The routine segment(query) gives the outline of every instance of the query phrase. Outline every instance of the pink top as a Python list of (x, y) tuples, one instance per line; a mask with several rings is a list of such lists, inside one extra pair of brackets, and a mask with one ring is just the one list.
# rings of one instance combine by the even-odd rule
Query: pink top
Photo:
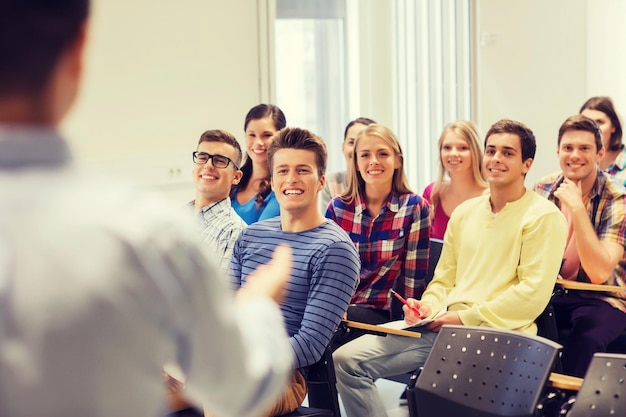
[[(431, 238), (443, 239), (447, 226), (448, 222), (450, 218), (444, 211), (441, 205), (442, 204), (438, 204), (435, 212), (431, 226)], [(423, 197), (431, 204), (431, 193), (435, 183), (433, 182), (426, 187), (423, 192)]]

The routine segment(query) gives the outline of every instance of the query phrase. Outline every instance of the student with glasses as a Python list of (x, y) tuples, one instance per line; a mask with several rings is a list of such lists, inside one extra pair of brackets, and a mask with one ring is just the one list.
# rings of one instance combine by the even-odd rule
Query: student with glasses
[(234, 243), (246, 224), (231, 206), (229, 195), (232, 186), (239, 183), (243, 174), (239, 167), (242, 156), (240, 145), (234, 136), (228, 132), (221, 130), (208, 130), (202, 134), (199, 140), (197, 149), (193, 154), (192, 176), (195, 184), (196, 192), (195, 199), (187, 205), (199, 216), (202, 223), (201, 237), (212, 257), (217, 256), (220, 263), (220, 270), (227, 274)]
[[(200, 137), (196, 151), (192, 153), (193, 160), (192, 175), (196, 190), (195, 199), (186, 205), (199, 217), (201, 228), (201, 239), (207, 249), (206, 254), (214, 259), (218, 259), (222, 278), (226, 278), (235, 242), (246, 224), (231, 206), (229, 195), (232, 185), (238, 184), (243, 174), (239, 168), (242, 157), (242, 153), (239, 143), (233, 135), (223, 130), (206, 130)], [(168, 377), (168, 397), (170, 412), (169, 416), (200, 416), (204, 414), (183, 396), (181, 382)]]

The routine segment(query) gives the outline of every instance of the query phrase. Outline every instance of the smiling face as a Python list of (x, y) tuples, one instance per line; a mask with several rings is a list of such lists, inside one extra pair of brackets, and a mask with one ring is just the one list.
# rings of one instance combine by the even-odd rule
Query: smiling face
[(276, 151), (273, 157), (272, 186), (280, 206), (281, 213), (287, 212), (293, 215), (301, 214), (305, 216), (317, 211), (318, 194), (324, 187), (324, 177), (319, 177), (315, 151), (287, 148), (283, 148)]
[(366, 186), (387, 187), (391, 190), (395, 170), (401, 167), (400, 161), (391, 147), (380, 137), (368, 135), (360, 137), (356, 144), (356, 163), (357, 169)]
[[(238, 184), (242, 176), (242, 172), (235, 167), (233, 163), (229, 163), (227, 167), (222, 169), (216, 168), (213, 164), (213, 160), (209, 159), (208, 163), (202, 164), (193, 164), (192, 173), (196, 189), (196, 201), (200, 201), (202, 206), (212, 204), (225, 198), (229, 195), (232, 184)], [(205, 152), (211, 155), (220, 155), (225, 156), (235, 161), (238, 159), (238, 152), (232, 145), (222, 142), (208, 141), (204, 141), (199, 143), (196, 151)]]
[(597, 150), (594, 134), (588, 131), (576, 130), (567, 130), (562, 135), (557, 152), (561, 168), (565, 177), (574, 181), (583, 181), (588, 180), (595, 181), (597, 164), (604, 154), (604, 149)]
[(446, 171), (452, 175), (457, 172), (468, 170), (471, 170), (472, 166), (472, 157), (470, 147), (467, 141), (456, 133), (449, 131), (444, 137), (442, 143), (440, 153), (441, 160)]
[(519, 135), (511, 133), (494, 133), (489, 136), (486, 142), (485, 150), (483, 160), (483, 165), (485, 176), (491, 187), (502, 188), (508, 187), (515, 184), (519, 184), (523, 185), (525, 175), (529, 170), (533, 160), (529, 158), (524, 161), (522, 159), (521, 141)]
[(245, 133), (246, 135), (246, 147), (248, 156), (250, 157), (255, 164), (267, 164), (267, 154), (266, 152), (272, 137), (277, 131), (271, 118), (266, 118), (250, 120), (246, 127)]

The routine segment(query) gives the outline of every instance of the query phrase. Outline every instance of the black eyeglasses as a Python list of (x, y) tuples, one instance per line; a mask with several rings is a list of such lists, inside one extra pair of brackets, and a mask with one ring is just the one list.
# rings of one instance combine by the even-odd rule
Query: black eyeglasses
[(193, 151), (193, 163), (205, 165), (211, 159), (213, 166), (217, 168), (224, 169), (228, 167), (228, 165), (232, 163), (236, 170), (240, 169), (231, 159), (225, 156), (221, 155), (215, 155), (209, 154), (205, 152)]

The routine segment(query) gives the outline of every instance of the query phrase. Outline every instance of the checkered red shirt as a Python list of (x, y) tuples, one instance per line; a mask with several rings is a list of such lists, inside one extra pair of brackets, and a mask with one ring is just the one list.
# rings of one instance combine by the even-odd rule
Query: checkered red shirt
[[(370, 308), (390, 310), (390, 289), (395, 287), (401, 289), (406, 297), (420, 298), (425, 286), (424, 280), (428, 265), (430, 232), (429, 227), (429, 206), (426, 200), (415, 194), (400, 194), (392, 192), (376, 218), (372, 218), (362, 197), (358, 200), (347, 204), (339, 197), (332, 200), (326, 212), (326, 217), (335, 221), (347, 232), (358, 250), (361, 260), (360, 281), (351, 303)], [(397, 280), (402, 280), (402, 286), (395, 285)]]

